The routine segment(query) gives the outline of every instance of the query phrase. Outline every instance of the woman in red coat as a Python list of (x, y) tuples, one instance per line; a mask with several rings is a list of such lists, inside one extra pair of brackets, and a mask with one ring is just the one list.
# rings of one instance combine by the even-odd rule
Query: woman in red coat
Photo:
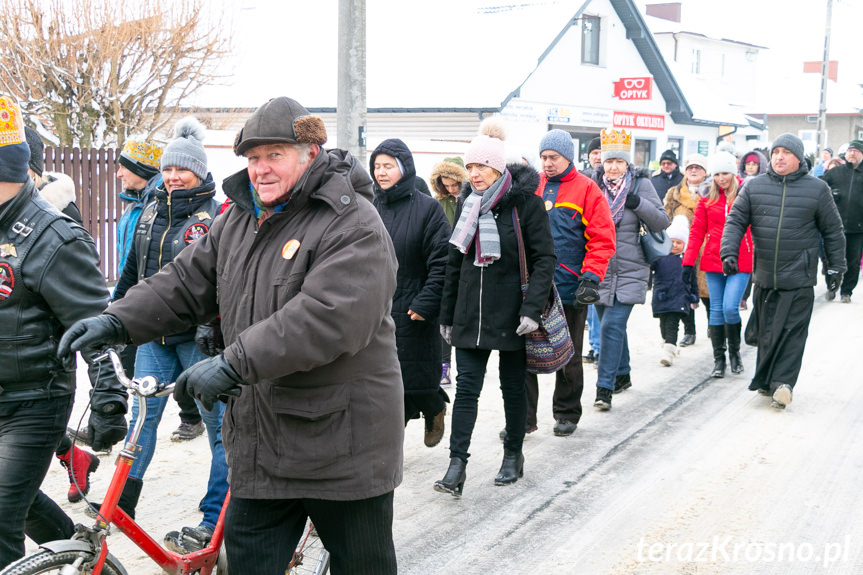
[(724, 377), (726, 366), (726, 339), (729, 361), (732, 373), (742, 373), (743, 368), (740, 356), (741, 324), (739, 305), (752, 271), (752, 240), (748, 229), (741, 243), (737, 270), (724, 270), (719, 254), (722, 235), (726, 217), (736, 197), (741, 182), (736, 175), (737, 167), (735, 157), (726, 152), (718, 152), (711, 158), (710, 167), (713, 178), (708, 195), (698, 200), (683, 261), (685, 275), (694, 273), (694, 263), (703, 244), (704, 249), (701, 259), (701, 270), (705, 271), (710, 297), (710, 314), (708, 330), (714, 353), (714, 366), (711, 376), (719, 378)]

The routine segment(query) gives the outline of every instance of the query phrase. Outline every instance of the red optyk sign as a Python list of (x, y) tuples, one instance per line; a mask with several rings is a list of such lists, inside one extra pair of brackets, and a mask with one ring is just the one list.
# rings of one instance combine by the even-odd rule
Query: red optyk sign
[(638, 77), (636, 78), (622, 78), (613, 83), (614, 89), (614, 97), (624, 100), (647, 100), (651, 99), (652, 85), (652, 78), (648, 77)]

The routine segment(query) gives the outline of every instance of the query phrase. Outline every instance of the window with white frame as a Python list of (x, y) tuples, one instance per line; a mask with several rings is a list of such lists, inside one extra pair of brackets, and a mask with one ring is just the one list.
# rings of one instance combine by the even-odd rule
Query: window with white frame
[(600, 18), (596, 16), (588, 16), (586, 15), (582, 17), (582, 40), (581, 47), (582, 49), (581, 62), (595, 65), (599, 65), (600, 33)]
[(702, 53), (700, 49), (694, 48), (691, 51), (691, 67), (690, 72), (696, 75), (701, 74), (701, 65)]

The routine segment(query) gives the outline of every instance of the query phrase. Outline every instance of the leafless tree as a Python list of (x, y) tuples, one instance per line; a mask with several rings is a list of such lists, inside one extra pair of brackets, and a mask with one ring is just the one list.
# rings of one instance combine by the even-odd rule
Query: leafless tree
[(134, 133), (152, 135), (172, 120), (176, 108), (202, 87), (216, 82), (224, 71), (219, 67), (230, 46), (231, 31), (223, 21), (223, 12), (213, 8), (218, 2), (209, 0), (3, 0), (0, 9), (0, 90), (18, 97), (26, 114), (57, 135), (58, 144), (83, 146), (122, 145), (127, 135)]

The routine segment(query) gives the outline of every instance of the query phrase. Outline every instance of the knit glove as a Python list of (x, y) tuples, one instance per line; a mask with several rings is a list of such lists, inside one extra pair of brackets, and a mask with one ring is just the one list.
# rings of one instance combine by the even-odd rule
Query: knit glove
[(625, 207), (629, 209), (633, 210), (637, 209), (641, 202), (640, 197), (636, 194), (628, 193), (625, 199)]
[(211, 411), (215, 403), (222, 396), (238, 396), (242, 393), (239, 386), (245, 383), (225, 359), (223, 353), (213, 357), (202, 360), (184, 371), (177, 377), (173, 395), (177, 400), (186, 394), (198, 400), (207, 411)]
[(516, 330), (516, 334), (520, 336), (530, 333), (537, 330), (539, 326), (538, 322), (526, 316), (520, 316), (520, 323)]
[(599, 284), (595, 281), (591, 279), (582, 277), (579, 280), (578, 286), (575, 293), (575, 304), (578, 306), (585, 306), (597, 303), (599, 300), (599, 294), (598, 292)]
[(448, 345), (451, 345), (452, 327), (451, 325), (440, 325), (440, 332), (441, 336)]
[(736, 256), (726, 256), (722, 261), (722, 265), (723, 273), (727, 276), (733, 275), (738, 273), (738, 261)]
[(829, 291), (835, 292), (839, 289), (843, 276), (842, 272), (835, 270), (828, 270), (826, 276), (827, 287)]

